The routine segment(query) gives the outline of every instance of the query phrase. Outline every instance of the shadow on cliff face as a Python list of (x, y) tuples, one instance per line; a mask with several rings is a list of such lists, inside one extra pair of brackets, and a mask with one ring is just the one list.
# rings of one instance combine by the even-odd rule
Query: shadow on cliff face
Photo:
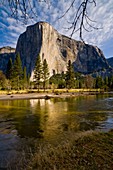
[(2, 70), (5, 74), (6, 71), (8, 62), (11, 57), (12, 61), (14, 61), (15, 55), (15, 53), (3, 53), (1, 54), (0, 55), (0, 70)]
[(94, 72), (97, 71), (97, 72), (102, 70), (105, 69), (109, 69), (109, 66), (101, 50), (98, 48), (97, 47), (82, 43), (83, 42), (78, 42), (77, 47), (78, 52), (77, 54), (77, 58), (75, 62), (73, 62), (74, 68), (74, 70), (85, 74), (89, 74)]
[(40, 52), (42, 45), (42, 39), (43, 33), (43, 29), (41, 24), (38, 23), (34, 25), (28, 26), (26, 31), (22, 34), (20, 36), (17, 43), (16, 50), (16, 54), (19, 53), (21, 57), (23, 67), (26, 67), (27, 71), (28, 74), (29, 72), (30, 76), (33, 70), (34, 70), (36, 59), (38, 56)]

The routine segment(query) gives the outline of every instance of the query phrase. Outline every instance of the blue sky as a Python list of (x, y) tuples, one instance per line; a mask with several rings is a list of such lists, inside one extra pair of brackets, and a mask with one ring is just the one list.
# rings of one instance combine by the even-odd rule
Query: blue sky
[[(45, 21), (50, 23), (59, 32), (68, 36), (70, 36), (72, 30), (67, 31), (67, 28), (71, 25), (69, 25), (68, 21), (72, 21), (74, 10), (76, 10), (81, 0), (77, 0), (76, 3), (66, 16), (59, 20), (59, 16), (61, 16), (70, 5), (73, 0), (61, 0), (57, 1), (51, 0), (49, 5), (44, 3), (45, 2), (39, 3), (38, 2), (38, 6), (34, 3), (32, 4), (36, 6), (36, 8), (33, 9), (37, 11), (38, 11), (38, 18), (34, 17), (33, 19), (28, 21), (28, 24), (24, 25), (22, 21), (18, 21), (18, 22), (13, 18), (11, 17), (11, 13), (9, 8), (6, 2), (6, 0), (4, 0), (4, 6), (0, 4), (0, 47), (7, 46), (17, 47), (16, 46), (16, 45), (18, 38), (21, 33), (25, 31), (27, 26), (35, 23), (41, 21)], [(92, 20), (96, 21), (97, 22), (93, 23), (95, 27), (103, 28), (98, 30), (93, 30), (90, 32), (83, 31), (83, 37), (86, 43), (87, 43), (98, 46), (103, 52), (106, 58), (113, 57), (113, 0), (97, 0), (97, 5), (95, 8), (94, 5), (90, 5), (88, 9), (88, 14)], [(75, 33), (73, 36), (74, 39), (79, 40), (79, 34)], [(19, 12), (20, 17), (21, 16), (21, 12)], [(35, 2), (37, 1), (31, 0)]]

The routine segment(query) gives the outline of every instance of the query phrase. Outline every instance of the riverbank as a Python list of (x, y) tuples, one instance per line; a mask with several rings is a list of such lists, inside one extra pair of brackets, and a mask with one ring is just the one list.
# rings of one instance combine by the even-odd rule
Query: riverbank
[(104, 170), (113, 169), (113, 130), (109, 131), (111, 132), (106, 133), (88, 134), (84, 136), (82, 136), (78, 139), (76, 141), (76, 136), (71, 138), (69, 139), (71, 140), (66, 141), (62, 144), (60, 144), (56, 147), (55, 145), (54, 147), (49, 145), (50, 146), (43, 147), (41, 148), (41, 152), (37, 152), (32, 158), (32, 160), (29, 165), (28, 170), (35, 169), (46, 170), (44, 169), (53, 170), (79, 170), (77, 169), (84, 170)]
[[(75, 134), (71, 135), (70, 139), (66, 139), (57, 145), (53, 145), (48, 143), (42, 144), (44, 143), (40, 144), (37, 148), (36, 147), (34, 153), (28, 153), (27, 156), (22, 159), (22, 163), (19, 159), (14, 165), (13, 163), (11, 167), (16, 169), (21, 168), (19, 169), (34, 170), (38, 170), (36, 169), (43, 170), (109, 170), (113, 169), (113, 130), (110, 130), (112, 131), (106, 133), (96, 132), (90, 132), (80, 133), (82, 134), (77, 137)], [(26, 157), (28, 158), (29, 157), (31, 159), (27, 160)]]
[(13, 100), (18, 99), (16, 100), (23, 99), (43, 99), (58, 98), (74, 97), (78, 96), (91, 95), (100, 94), (98, 93), (103, 93), (103, 91), (99, 89), (72, 89), (68, 90), (64, 89), (57, 89), (53, 91), (49, 90), (47, 90), (44, 92), (42, 91), (38, 92), (34, 90), (30, 91), (11, 91), (9, 92), (5, 91), (1, 91), (0, 94), (0, 100)]

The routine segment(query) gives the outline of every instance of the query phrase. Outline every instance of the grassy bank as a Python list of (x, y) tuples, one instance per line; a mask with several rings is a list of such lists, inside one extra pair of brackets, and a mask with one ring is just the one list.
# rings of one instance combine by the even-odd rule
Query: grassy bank
[(5, 90), (0, 90), (0, 94), (19, 94), (34, 93), (72, 93), (87, 92), (103, 92), (103, 89), (53, 89), (55, 90), (51, 89), (46, 89), (45, 91), (42, 89), (39, 90), (39, 91), (36, 89), (27, 89), (25, 90), (13, 90), (9, 91)]
[(112, 170), (113, 168), (113, 130), (111, 130), (111, 131), (107, 133), (91, 132), (82, 132), (81, 134), (69, 137), (69, 136), (63, 139), (65, 140), (58, 143), (60, 144), (51, 144), (48, 142), (39, 144), (38, 146), (34, 147), (34, 145), (32, 146), (32, 142), (30, 142), (31, 144), (32, 149), (33, 147), (33, 152), (32, 150), (28, 148), (24, 150), (24, 148), (21, 150), (23, 150), (22, 154), (15, 158), (12, 162), (7, 164), (8, 165), (7, 169), (12, 170), (14, 169), (19, 170)]
[(37, 152), (33, 155), (31, 160), (28, 166), (27, 167), (28, 170), (109, 170), (113, 169), (113, 130), (107, 133), (89, 134), (88, 134), (77, 139), (74, 139), (77, 137), (72, 137), (71, 139), (66, 141), (61, 144), (56, 145), (58, 146), (54, 146), (47, 144), (46, 146), (42, 146), (38, 147)]

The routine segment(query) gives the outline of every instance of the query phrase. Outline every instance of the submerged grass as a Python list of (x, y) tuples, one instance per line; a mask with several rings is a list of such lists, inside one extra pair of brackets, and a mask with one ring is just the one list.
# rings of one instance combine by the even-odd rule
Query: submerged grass
[(32, 156), (30, 161), (26, 168), (28, 170), (109, 170), (113, 169), (113, 130), (109, 131), (111, 132), (105, 133), (94, 133), (88, 134), (84, 136), (84, 135), (77, 139), (73, 135), (70, 139), (55, 146), (48, 144), (44, 145), (40, 145), (34, 155)]
[[(60, 170), (112, 170), (113, 168), (113, 130), (112, 130), (106, 133), (92, 132), (94, 131), (83, 132), (77, 135), (72, 134), (59, 143), (51, 144), (48, 141), (44, 142), (37, 146), (32, 146), (30, 147), (34, 149), (32, 150), (28, 148), (24, 150), (23, 151), (21, 155), (12, 160), (11, 164), (9, 163), (7, 167), (8, 170)], [(30, 142), (31, 145), (34, 143)]]

